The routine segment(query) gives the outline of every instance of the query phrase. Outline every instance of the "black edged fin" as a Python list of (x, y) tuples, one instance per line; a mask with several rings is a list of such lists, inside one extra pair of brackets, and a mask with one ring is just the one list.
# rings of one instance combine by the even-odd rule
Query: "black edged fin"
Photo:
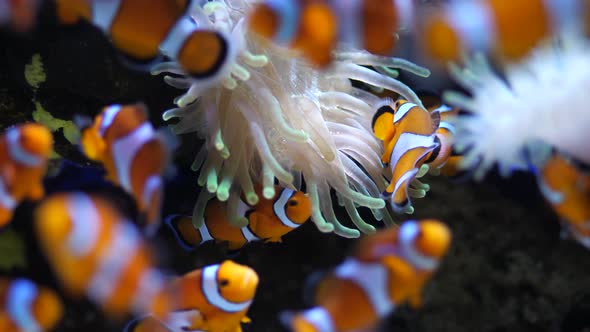
[(138, 317), (128, 322), (123, 331), (124, 332), (134, 332), (138, 327), (143, 320), (150, 317), (150, 315), (146, 315), (144, 316)]
[(165, 58), (162, 54), (158, 53), (158, 54), (155, 58), (145, 60), (136, 58), (130, 55), (117, 51), (116, 56), (122, 64), (123, 64), (127, 67), (133, 70), (141, 72), (150, 72), (153, 67), (158, 64), (164, 62)]
[(431, 112), (430, 113), (432, 121), (432, 128), (433, 132), (435, 132), (439, 129), (441, 120), (441, 116), (440, 111), (439, 109), (436, 109)]
[(164, 221), (165, 223), (170, 229), (172, 231), (175, 238), (178, 243), (183, 249), (187, 251), (191, 251), (195, 250), (197, 246), (189, 243), (183, 236), (181, 231), (179, 230), (178, 225), (184, 216), (176, 214), (174, 214), (166, 217)]
[(441, 143), (439, 138), (436, 134), (435, 136), (435, 142), (436, 146), (434, 150), (430, 153), (430, 155), (428, 159), (423, 162), (426, 164), (428, 164), (432, 162), (437, 158), (439, 153), (440, 153), (441, 147)]

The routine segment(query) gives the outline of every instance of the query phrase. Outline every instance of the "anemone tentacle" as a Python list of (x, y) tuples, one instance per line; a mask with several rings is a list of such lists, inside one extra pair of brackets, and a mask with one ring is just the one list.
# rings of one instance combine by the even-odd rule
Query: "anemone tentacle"
[[(224, 78), (215, 82), (204, 83), (193, 80), (172, 63), (161, 64), (153, 69), (152, 74), (170, 73), (164, 79), (171, 86), (188, 90), (175, 100), (176, 107), (164, 113), (164, 120), (176, 119), (173, 129), (177, 134), (195, 131), (206, 141), (195, 160), (193, 170), (199, 169), (199, 185), (206, 185), (206, 194), (200, 195), (195, 207), (194, 225), (201, 225), (203, 199), (211, 194), (228, 201), (228, 205), (235, 209), (236, 195), (244, 195), (249, 204), (255, 204), (259, 199), (254, 192), (253, 183), (262, 183), (263, 195), (268, 198), (273, 196), (275, 178), (280, 184), (299, 189), (303, 182), (312, 203), (313, 211), (311, 219), (321, 232), (334, 232), (345, 237), (358, 237), (361, 231), (369, 234), (376, 229), (360, 217), (357, 206), (368, 207), (376, 218), (389, 225), (394, 222), (380, 195), (387, 185), (387, 179), (380, 161), (381, 143), (372, 135), (371, 120), (379, 97), (352, 85), (351, 80), (360, 81), (381, 90), (390, 90), (415, 103), (422, 104), (415, 93), (406, 85), (395, 79), (397, 69), (405, 70), (420, 76), (429, 76), (428, 70), (403, 59), (374, 56), (362, 51), (335, 52), (335, 64), (325, 71), (319, 71), (287, 50), (264, 41), (246, 31), (245, 16), (251, 5), (248, 0), (218, 1), (208, 2), (200, 14), (208, 17), (212, 25), (231, 36), (238, 54)], [(344, 226), (334, 213), (330, 190), (334, 191), (357, 229)], [(365, 67), (374, 65), (377, 71)]]

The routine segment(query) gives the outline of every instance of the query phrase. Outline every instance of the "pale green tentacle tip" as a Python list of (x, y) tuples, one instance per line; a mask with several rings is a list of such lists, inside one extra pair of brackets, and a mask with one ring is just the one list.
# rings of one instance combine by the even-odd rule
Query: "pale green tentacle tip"
[(227, 146), (223, 146), (225, 147), (220, 151), (219, 152), (220, 156), (224, 159), (228, 159), (231, 155), (231, 154)]
[(216, 194), (219, 201), (227, 201), (229, 197), (229, 190), (231, 186), (231, 183), (223, 183), (217, 188), (217, 192)]
[(272, 199), (275, 195), (276, 194), (275, 189), (274, 187), (265, 187), (263, 190), (263, 197), (266, 199)]
[(376, 232), (376, 228), (373, 226), (363, 221), (362, 224), (357, 224), (357, 226), (363, 233), (368, 234), (372, 234)]
[(421, 189), (410, 189), (412, 188), (408, 189), (409, 195), (414, 198), (422, 198), (426, 196), (426, 191)]
[(254, 192), (249, 192), (245, 194), (246, 199), (247, 203), (251, 205), (255, 205), (259, 202), (259, 198), (257, 194)]
[(427, 174), (430, 168), (429, 165), (425, 164), (422, 164), (420, 168), (417, 174), (416, 173), (416, 178), (420, 178)]
[(359, 238), (361, 234), (362, 233), (358, 230), (345, 227), (341, 226), (343, 227), (338, 227), (334, 229), (334, 233), (342, 237), (347, 238), (353, 239), (354, 238)]
[(413, 214), (415, 210), (413, 206), (409, 206), (405, 208), (403, 212), (406, 214)]
[(238, 217), (233, 220), (232, 221), (232, 225), (240, 228), (248, 226), (249, 222), (249, 220), (245, 217)]
[(334, 231), (334, 227), (332, 224), (326, 223), (325, 222), (320, 224), (319, 223), (315, 223), (319, 231), (325, 233), (329, 233)]

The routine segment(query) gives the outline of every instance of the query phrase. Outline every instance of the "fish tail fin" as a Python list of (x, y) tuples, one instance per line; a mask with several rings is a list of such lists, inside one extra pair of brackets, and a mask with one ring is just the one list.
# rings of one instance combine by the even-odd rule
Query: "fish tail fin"
[(200, 234), (198, 230), (193, 226), (191, 217), (179, 215), (175, 214), (176, 215), (170, 215), (165, 218), (164, 223), (169, 227), (178, 243), (184, 250), (189, 251), (193, 250), (201, 243), (202, 239)]
[(300, 312), (285, 311), (280, 314), (280, 322), (292, 332), (318, 332), (335, 331), (333, 320), (328, 311), (322, 307), (316, 307)]

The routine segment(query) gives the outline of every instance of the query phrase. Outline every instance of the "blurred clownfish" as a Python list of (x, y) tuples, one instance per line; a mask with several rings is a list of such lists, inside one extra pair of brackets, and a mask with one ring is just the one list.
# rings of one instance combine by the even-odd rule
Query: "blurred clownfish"
[(561, 219), (564, 227), (572, 237), (587, 248), (590, 249), (590, 175), (584, 172), (568, 161), (562, 156), (555, 154), (545, 162), (537, 176), (540, 189), (546, 199)]
[(451, 243), (451, 234), (446, 225), (436, 220), (406, 221), (398, 228), (390, 228), (362, 238), (353, 254), (331, 272), (321, 278), (314, 288), (314, 297), (315, 307), (296, 314), (286, 313), (282, 315), (283, 322), (296, 332), (338, 332), (363, 330), (374, 327), (378, 321), (406, 302), (415, 308), (421, 306), (421, 292), (425, 284), (432, 276), (437, 269), (442, 258), (446, 253)]
[(2, 300), (0, 310), (0, 331), (7, 332), (38, 332), (51, 331), (61, 319), (63, 315), (63, 306), (60, 299), (54, 291), (43, 287), (39, 287), (29, 280), (25, 279), (12, 279), (0, 278), (0, 297)]
[(187, 250), (192, 250), (202, 243), (212, 240), (229, 243), (229, 249), (239, 249), (249, 242), (264, 240), (268, 242), (281, 242), (281, 237), (300, 226), (310, 218), (312, 209), (310, 200), (303, 192), (275, 186), (275, 196), (270, 199), (263, 198), (260, 185), (257, 189), (257, 193), (261, 199), (256, 205), (252, 206), (241, 200), (239, 201), (238, 218), (247, 218), (248, 225), (240, 228), (232, 225), (225, 211), (224, 204), (216, 199), (210, 200), (205, 210), (204, 220), (200, 228), (195, 228), (191, 217), (176, 217), (168, 218), (166, 222), (173, 232), (180, 245)]
[(45, 195), (42, 181), (47, 171), (47, 162), (53, 148), (53, 137), (47, 128), (38, 124), (29, 123), (7, 129), (0, 140), (0, 227), (10, 222), (15, 208), (23, 199), (39, 200)]
[(53, 269), (67, 291), (73, 296), (81, 296), (85, 294), (104, 309), (107, 314), (118, 317), (130, 312), (137, 314), (151, 313), (158, 317), (165, 315), (171, 306), (172, 300), (165, 291), (164, 277), (152, 265), (151, 256), (145, 243), (133, 224), (125, 219), (105, 200), (79, 192), (52, 195), (39, 205), (34, 214), (37, 237)]
[(346, 43), (356, 48), (365, 49), (373, 53), (384, 55), (389, 55), (393, 50), (396, 38), (395, 34), (401, 22), (405, 20), (411, 10), (411, 1), (403, 0), (362, 0), (354, 1), (332, 0), (265, 0), (258, 4), (254, 9), (250, 17), (250, 29), (265, 38), (284, 46), (301, 51), (304, 57), (316, 66), (323, 67), (329, 64), (332, 60), (332, 52), (340, 42)]
[(172, 311), (165, 320), (159, 320), (150, 315), (131, 322), (124, 332), (166, 332), (197, 331), (220, 332), (242, 332), (240, 323), (246, 323), (250, 321), (246, 314), (253, 300), (259, 280), (256, 272), (250, 268), (227, 260), (220, 264), (208, 266), (202, 269), (196, 270), (172, 281), (168, 287), (169, 292), (180, 296), (177, 308)]
[(188, 74), (197, 79), (210, 79), (221, 74), (233, 58), (235, 53), (228, 37), (208, 26), (208, 19), (197, 19), (190, 15), (200, 9), (200, 0), (151, 0), (147, 6), (145, 0), (57, 0), (58, 17), (62, 23), (71, 24), (83, 19), (92, 23), (110, 37), (114, 45), (125, 57), (130, 59), (129, 63), (148, 70), (155, 64), (161, 61), (161, 54), (175, 60)]
[(163, 183), (162, 176), (169, 162), (171, 146), (153, 128), (149, 121), (146, 107), (142, 103), (132, 105), (113, 105), (104, 108), (100, 114), (96, 116), (91, 126), (82, 130), (81, 145), (88, 158), (102, 163), (106, 169), (108, 178), (119, 185), (134, 197), (140, 211), (144, 213), (146, 218), (146, 233), (150, 235), (154, 234), (160, 223), (160, 211), (163, 198)]
[(386, 99), (377, 105), (377, 111), (373, 117), (372, 124), (374, 135), (384, 143), (384, 152), (381, 158), (383, 164), (390, 167), (392, 173), (390, 184), (382, 194), (384, 198), (390, 200), (392, 208), (397, 212), (413, 212), (408, 193), (409, 185), (418, 172), (421, 166), (438, 145), (436, 141), (436, 131), (439, 127), (440, 115), (438, 111), (430, 112), (415, 104), (399, 99), (395, 103), (390, 99)]
[(9, 25), (14, 31), (21, 32), (25, 32), (29, 30), (34, 26), (39, 6), (39, 0), (0, 0), (0, 26)]
[(475, 0), (471, 1), (453, 1), (445, 9), (433, 12), (420, 21), (421, 27), (416, 31), (423, 44), (424, 51), (434, 59), (444, 62), (451, 61), (458, 61), (464, 51), (478, 51), (489, 52), (507, 60), (516, 60), (525, 56), (543, 41), (563, 30), (580, 24), (579, 20), (581, 11), (585, 11), (587, 16), (590, 6), (583, 7), (583, 1), (575, 0), (539, 0), (517, 1), (493, 0)]

